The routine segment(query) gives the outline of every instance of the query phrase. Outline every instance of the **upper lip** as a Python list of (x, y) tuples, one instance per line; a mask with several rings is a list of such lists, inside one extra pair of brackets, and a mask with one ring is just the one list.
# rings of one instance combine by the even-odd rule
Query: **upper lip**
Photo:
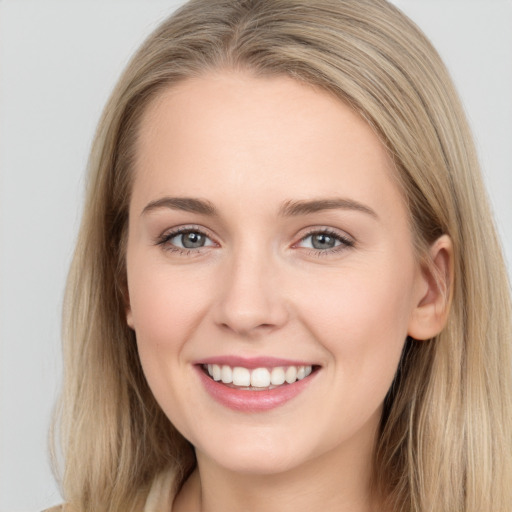
[(226, 365), (232, 367), (241, 367), (249, 369), (262, 368), (270, 368), (284, 366), (314, 366), (315, 364), (310, 361), (280, 358), (267, 356), (255, 357), (243, 357), (231, 355), (224, 356), (217, 356), (209, 357), (195, 361), (195, 365), (205, 365), (209, 364)]

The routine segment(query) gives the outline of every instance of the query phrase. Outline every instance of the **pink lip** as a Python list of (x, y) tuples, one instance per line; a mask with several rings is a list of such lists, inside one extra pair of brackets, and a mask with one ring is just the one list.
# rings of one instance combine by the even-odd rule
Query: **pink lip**
[(227, 365), (233, 367), (242, 367), (250, 369), (261, 368), (269, 368), (283, 366), (302, 366), (313, 365), (314, 363), (295, 360), (284, 359), (271, 357), (266, 357), (246, 358), (237, 356), (227, 355), (225, 356), (220, 356), (202, 359), (194, 362), (197, 365), (213, 364), (222, 365)]
[[(256, 391), (237, 389), (229, 387), (220, 382), (215, 381), (206, 374), (201, 365), (196, 365), (195, 367), (203, 385), (212, 398), (224, 406), (236, 411), (245, 412), (261, 412), (270, 410), (279, 407), (292, 399), (301, 393), (307, 387), (318, 372), (314, 372), (307, 377), (292, 384), (286, 384), (275, 388), (271, 390), (266, 390)], [(259, 364), (249, 368), (279, 366), (273, 359), (271, 364), (262, 364), (262, 360), (259, 360)], [(228, 364), (225, 358), (222, 358), (223, 364)], [(233, 366), (245, 366), (240, 363)], [(209, 364), (219, 364), (210, 362)]]

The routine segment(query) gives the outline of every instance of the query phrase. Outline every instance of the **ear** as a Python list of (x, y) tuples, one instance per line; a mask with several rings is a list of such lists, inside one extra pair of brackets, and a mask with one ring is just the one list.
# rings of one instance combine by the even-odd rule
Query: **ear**
[(440, 333), (446, 324), (450, 307), (453, 281), (453, 245), (451, 239), (448, 235), (442, 235), (430, 247), (428, 260), (424, 264), (418, 277), (418, 293), (416, 298), (417, 302), (410, 319), (408, 335), (417, 340), (427, 340)]
[(126, 319), (127, 325), (132, 329), (134, 329), (134, 322), (130, 299), (128, 288), (127, 279), (125, 279), (120, 287), (119, 286), (124, 308)]
[(133, 330), (134, 330), (134, 323), (132, 310), (130, 305), (129, 305), (125, 308), (127, 325)]

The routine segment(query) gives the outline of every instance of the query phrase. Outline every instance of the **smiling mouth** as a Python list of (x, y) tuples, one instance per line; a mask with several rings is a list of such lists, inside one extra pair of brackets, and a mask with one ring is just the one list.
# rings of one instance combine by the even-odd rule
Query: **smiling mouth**
[(213, 364), (203, 364), (202, 368), (205, 374), (215, 381), (224, 384), (228, 387), (235, 389), (251, 391), (267, 391), (289, 385), (306, 378), (319, 367), (312, 365), (296, 366), (292, 365), (288, 366), (280, 366), (269, 368), (263, 367), (250, 369), (245, 367)]

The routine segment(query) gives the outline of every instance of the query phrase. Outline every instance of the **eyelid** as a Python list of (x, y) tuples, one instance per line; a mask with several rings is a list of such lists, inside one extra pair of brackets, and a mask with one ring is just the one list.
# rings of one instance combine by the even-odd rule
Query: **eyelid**
[[(173, 228), (169, 228), (157, 237), (155, 241), (155, 245), (160, 245), (167, 251), (179, 253), (187, 255), (200, 254), (205, 249), (216, 246), (219, 247), (220, 245), (205, 227), (195, 225), (184, 225)], [(307, 231), (301, 234), (299, 240), (292, 245), (292, 248), (301, 249), (317, 256), (341, 252), (354, 246), (356, 242), (352, 236), (341, 230), (335, 228), (323, 226), (314, 226), (307, 228)], [(169, 243), (174, 237), (191, 232), (196, 232), (202, 235), (213, 243), (195, 248), (186, 248)], [(308, 248), (299, 246), (305, 239), (317, 234), (323, 234), (335, 238), (339, 243), (333, 247), (324, 249)]]
[[(209, 230), (197, 225), (184, 225), (173, 228), (168, 228), (157, 237), (155, 241), (155, 245), (160, 245), (166, 250), (172, 252), (191, 254), (192, 253), (200, 253), (203, 249), (219, 245), (215, 238), (210, 234)], [(196, 248), (189, 248), (181, 247), (171, 244), (170, 242), (173, 238), (182, 234), (190, 233), (193, 232), (199, 233), (212, 242), (212, 244), (203, 246)]]
[[(343, 231), (331, 227), (321, 226), (315, 226), (308, 229), (305, 233), (301, 234), (300, 239), (294, 243), (292, 247), (306, 250), (315, 255), (325, 255), (340, 252), (350, 248), (354, 246), (356, 242), (352, 236)], [(331, 248), (326, 249), (304, 248), (299, 247), (299, 243), (316, 234), (324, 234), (332, 237), (341, 243)]]

